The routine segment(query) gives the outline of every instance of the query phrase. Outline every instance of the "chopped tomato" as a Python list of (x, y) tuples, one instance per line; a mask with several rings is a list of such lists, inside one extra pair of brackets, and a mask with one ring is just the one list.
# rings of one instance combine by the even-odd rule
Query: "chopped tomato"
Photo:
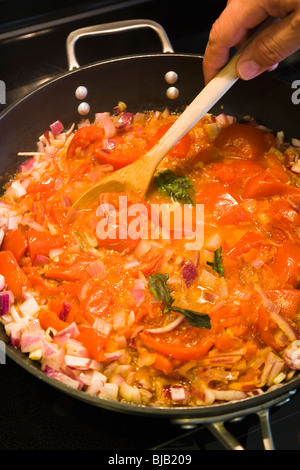
[(165, 374), (167, 375), (168, 374), (172, 371), (174, 367), (171, 360), (162, 354), (156, 353), (155, 356), (155, 360), (153, 364), (152, 364), (154, 368), (161, 371)]
[(273, 261), (270, 266), (278, 281), (281, 288), (293, 288), (298, 286), (300, 279), (300, 246), (297, 244), (289, 241), (285, 241), (277, 250), (276, 254)]
[(95, 125), (88, 125), (82, 127), (76, 132), (69, 145), (67, 152), (67, 159), (84, 158), (88, 158), (93, 156), (97, 148), (102, 148), (104, 133), (103, 129), (99, 126)]
[(95, 360), (101, 362), (105, 360), (104, 352), (108, 341), (108, 338), (102, 334), (98, 331), (91, 327), (82, 326), (80, 329), (80, 333), (77, 340), (81, 342)]
[[(117, 251), (121, 253), (127, 253), (135, 249), (141, 239), (147, 237), (150, 229), (150, 226), (148, 218), (151, 210), (148, 204), (142, 199), (135, 195), (120, 193), (106, 193), (101, 195), (101, 203), (104, 213), (97, 224), (96, 233), (98, 240), (100, 246)], [(106, 210), (107, 205), (110, 207)]]
[(266, 137), (266, 133), (261, 130), (252, 126), (244, 124), (235, 123), (223, 128), (217, 137), (214, 142), (215, 146), (225, 152), (227, 156), (249, 159), (256, 159), (262, 156), (270, 147), (270, 143)]
[(78, 281), (87, 280), (91, 278), (87, 270), (86, 269), (91, 262), (92, 262), (96, 259), (88, 255), (77, 255), (74, 257), (66, 257), (66, 260), (57, 262), (54, 261), (49, 264), (45, 276), (48, 279), (55, 279), (65, 281), (74, 282)]
[(38, 181), (31, 182), (27, 189), (27, 194), (33, 194), (42, 193), (45, 198), (48, 194), (48, 196), (54, 192), (55, 190), (55, 177), (51, 176), (45, 179), (42, 179)]
[(251, 160), (237, 159), (230, 159), (223, 162), (216, 162), (209, 166), (205, 173), (212, 181), (216, 179), (223, 184), (227, 184), (236, 186), (242, 183), (251, 176), (255, 175), (262, 172), (265, 168), (261, 162)]
[(28, 244), (26, 236), (23, 231), (19, 229), (11, 230), (6, 232), (3, 242), (2, 246), (2, 250), (6, 251), (10, 251), (15, 257), (18, 263), (20, 263), (20, 261), (25, 254), (27, 250)]
[(0, 274), (4, 277), (6, 285), (8, 290), (12, 291), (17, 301), (23, 299), (25, 290), (32, 288), (27, 276), (23, 272), (13, 254), (9, 251), (0, 251)]
[(280, 314), (284, 316), (285, 318), (294, 319), (299, 311), (300, 295), (300, 290), (296, 289), (274, 289), (266, 292), (267, 296), (269, 297), (272, 302), (280, 308)]
[(58, 315), (55, 311), (50, 310), (46, 307), (42, 307), (39, 312), (39, 321), (43, 329), (46, 330), (51, 327), (57, 331), (61, 331), (62, 330), (68, 326), (68, 323), (60, 319)]
[(266, 173), (255, 176), (247, 181), (243, 195), (243, 198), (247, 199), (250, 198), (262, 198), (271, 197), (276, 195), (293, 194), (300, 194), (300, 189), (293, 186), (285, 183), (274, 178), (270, 176)]
[(250, 231), (245, 233), (233, 248), (231, 248), (227, 254), (229, 256), (234, 258), (246, 253), (252, 248), (259, 248), (261, 247), (270, 245), (270, 242), (264, 238), (264, 237), (259, 234), (255, 232)]
[(65, 243), (63, 238), (59, 236), (50, 234), (49, 232), (44, 232), (33, 229), (29, 229), (26, 233), (27, 235), (29, 256), (30, 256), (32, 263), (34, 263), (37, 255), (48, 256), (52, 249), (61, 248)]
[[(192, 142), (192, 140), (188, 133), (179, 140), (177, 144), (173, 147), (169, 153), (170, 156), (179, 159), (186, 158), (189, 152)], [(169, 130), (173, 123), (169, 123), (159, 127), (155, 135), (148, 143), (148, 149), (152, 148), (152, 147), (158, 143), (158, 142), (168, 130)]]
[(221, 225), (232, 225), (247, 220), (248, 217), (245, 211), (234, 196), (222, 185), (219, 183), (214, 183), (204, 188), (197, 198), (197, 204), (204, 204), (204, 214), (209, 214)]
[(204, 356), (211, 349), (214, 344), (214, 342), (212, 338), (206, 335), (195, 344), (184, 344), (180, 341), (168, 340), (163, 340), (162, 335), (156, 336), (146, 333), (140, 333), (140, 337), (144, 345), (162, 354), (182, 361), (186, 361), (194, 359), (198, 359)]

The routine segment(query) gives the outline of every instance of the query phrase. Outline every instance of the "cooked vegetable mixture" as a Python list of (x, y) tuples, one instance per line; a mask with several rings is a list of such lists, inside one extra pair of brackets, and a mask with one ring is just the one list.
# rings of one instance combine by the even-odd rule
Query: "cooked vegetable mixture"
[(145, 200), (133, 193), (103, 193), (93, 207), (78, 211), (71, 207), (81, 194), (111, 172), (131, 163), (151, 149), (179, 116), (168, 112), (130, 113), (122, 102), (112, 113), (98, 113), (93, 121), (85, 120), (66, 130), (60, 120), (52, 124), (39, 139), (36, 152), (19, 152), (25, 159), (19, 171), (7, 184), (0, 202), (0, 319), (12, 344), (38, 362), (46, 374), (70, 386), (102, 398), (158, 407), (198, 406), (243, 399), (279, 386), (292, 378), (300, 368), (300, 289), (300, 184), (299, 173), (300, 141), (296, 139), (286, 143), (282, 132), (274, 134), (249, 117), (240, 122), (228, 115), (206, 115), (170, 152), (160, 165)]

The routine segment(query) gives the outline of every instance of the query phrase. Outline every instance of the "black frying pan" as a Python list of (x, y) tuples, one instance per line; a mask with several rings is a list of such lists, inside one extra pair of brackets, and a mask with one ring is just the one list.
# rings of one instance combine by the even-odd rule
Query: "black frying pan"
[[(80, 102), (75, 96), (75, 90), (82, 85), (88, 88), (87, 100), (91, 108), (89, 116), (93, 117), (96, 112), (112, 111), (120, 100), (126, 103), (130, 111), (161, 110), (168, 106), (171, 111), (182, 111), (195, 97), (204, 85), (202, 70), (202, 57), (197, 55), (174, 53), (163, 28), (152, 21), (140, 20), (107, 25), (81, 30), (71, 33), (68, 42), (68, 55), (70, 71), (47, 83), (6, 110), (0, 117), (0, 140), (1, 144), (0, 161), (0, 182), (4, 183), (15, 170), (20, 162), (17, 151), (35, 151), (38, 138), (51, 123), (59, 119), (63, 122), (65, 128), (82, 118), (78, 113), (77, 109)], [(300, 385), (300, 378), (296, 377), (290, 382), (273, 391), (240, 401), (203, 407), (191, 408), (180, 407), (170, 408), (155, 408), (108, 401), (71, 388), (47, 376), (40, 370), (38, 363), (31, 361), (19, 350), (10, 345), (2, 326), (0, 326), (0, 339), (4, 342), (7, 356), (31, 373), (62, 392), (96, 406), (118, 412), (155, 417), (164, 417), (180, 424), (191, 423), (205, 423), (216, 431), (225, 420), (257, 412), (261, 420), (263, 433), (266, 437), (266, 447), (272, 448), (272, 439), (269, 431), (268, 410), (274, 405), (284, 400), (294, 393)], [(292, 90), (290, 85), (267, 73), (249, 82), (238, 81), (233, 87), (211, 111), (216, 114), (223, 112), (241, 118), (246, 115), (254, 116), (259, 122), (276, 131), (284, 130), (286, 139), (299, 136), (300, 107), (292, 103)], [(79, 37), (102, 32), (103, 33), (141, 27), (152, 27), (159, 35), (165, 52), (142, 55), (129, 56), (108, 60), (82, 67), (77, 66), (74, 51), (74, 44)], [(179, 98), (170, 100), (165, 93), (170, 85), (165, 78), (165, 74), (170, 71), (175, 71), (179, 77), (175, 85), (179, 91)], [(231, 436), (228, 436), (228, 445), (232, 444)]]

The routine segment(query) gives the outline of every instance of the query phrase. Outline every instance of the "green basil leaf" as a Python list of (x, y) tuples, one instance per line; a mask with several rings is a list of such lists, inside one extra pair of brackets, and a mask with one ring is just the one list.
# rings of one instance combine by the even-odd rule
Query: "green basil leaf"
[(159, 193), (165, 195), (174, 201), (179, 202), (183, 204), (193, 204), (191, 193), (194, 193), (195, 189), (189, 178), (184, 175), (179, 175), (170, 170), (165, 170), (157, 174), (154, 179), (156, 185)]
[(222, 247), (221, 247), (214, 251), (214, 261), (212, 262), (207, 262), (207, 264), (211, 266), (213, 270), (217, 272), (220, 276), (224, 277), (224, 270), (222, 260)]
[(184, 315), (192, 326), (195, 326), (201, 328), (211, 328), (210, 319), (209, 315), (191, 310), (178, 307), (173, 305), (174, 300), (171, 295), (169, 289), (167, 285), (167, 281), (169, 278), (168, 274), (157, 273), (153, 275), (149, 276), (149, 289), (158, 299), (163, 301), (166, 307), (163, 309), (163, 313), (167, 313), (168, 311), (172, 311), (177, 312)]

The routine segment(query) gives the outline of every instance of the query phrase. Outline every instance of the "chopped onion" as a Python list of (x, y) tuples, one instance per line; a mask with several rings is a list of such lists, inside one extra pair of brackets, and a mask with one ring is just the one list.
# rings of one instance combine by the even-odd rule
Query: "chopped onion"
[(183, 387), (179, 386), (171, 386), (170, 389), (171, 400), (175, 402), (183, 402), (187, 401), (188, 395), (187, 389)]
[(106, 321), (101, 318), (96, 318), (96, 319), (93, 325), (93, 328), (97, 330), (103, 334), (104, 336), (108, 336), (111, 332), (112, 328), (112, 324)]
[(23, 185), (19, 182), (21, 181), (15, 180), (11, 185), (12, 188), (14, 189), (16, 197), (19, 198), (25, 195), (27, 192)]
[(9, 313), (10, 307), (10, 296), (8, 292), (1, 292), (0, 295), (0, 315), (1, 317)]
[(99, 259), (98, 259), (95, 261), (90, 263), (86, 268), (86, 270), (90, 276), (94, 279), (98, 279), (103, 280), (106, 276), (106, 269), (104, 263)]
[(140, 393), (138, 389), (128, 384), (124, 381), (121, 385), (119, 390), (121, 397), (125, 399), (126, 401), (131, 402), (136, 404), (140, 404), (141, 400)]
[(113, 328), (116, 330), (125, 328), (126, 324), (126, 322), (125, 311), (122, 309), (116, 313), (113, 317)]
[(50, 129), (52, 133), (54, 136), (55, 137), (61, 133), (64, 129), (64, 127), (62, 123), (58, 120), (59, 121), (56, 121), (50, 125)]
[(55, 379), (71, 387), (79, 390), (82, 388), (82, 384), (78, 381), (73, 379), (61, 371), (58, 371), (46, 365), (45, 369), (45, 373), (50, 377)]
[(174, 321), (163, 327), (156, 328), (150, 329), (145, 329), (145, 331), (152, 333), (163, 333), (171, 331), (177, 327), (183, 320), (184, 319), (184, 315), (183, 314), (179, 314), (177, 318)]
[(24, 316), (29, 316), (33, 315), (39, 311), (40, 307), (33, 296), (31, 296), (25, 300), (19, 307), (19, 308), (21, 312)]

